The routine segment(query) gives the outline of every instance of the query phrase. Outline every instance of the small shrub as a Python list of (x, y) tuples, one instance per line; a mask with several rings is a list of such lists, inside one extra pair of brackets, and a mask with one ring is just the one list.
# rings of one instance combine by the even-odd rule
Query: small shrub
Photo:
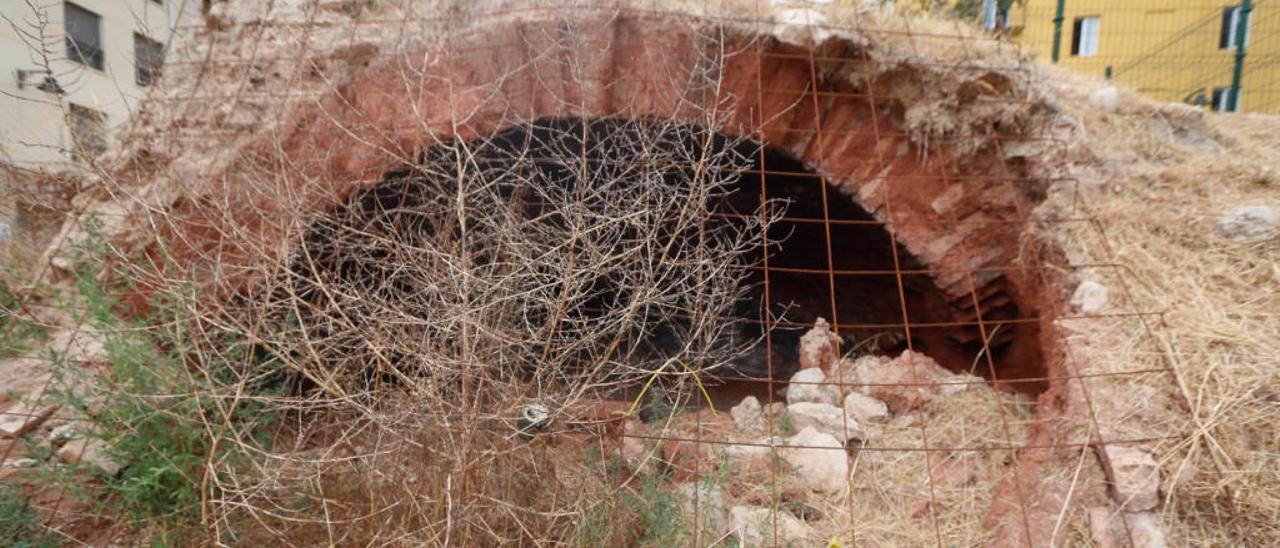
[[(120, 466), (119, 473), (102, 475), (100, 486), (77, 486), (80, 493), (109, 507), (103, 512), (153, 524), (158, 520), (180, 529), (199, 516), (206, 462), (230, 460), (238, 443), (218, 443), (227, 439), (254, 443), (258, 426), (273, 420), (256, 402), (227, 401), (214, 395), (230, 393), (225, 387), (240, 385), (242, 394), (261, 395), (266, 388), (236, 373), (259, 365), (244, 339), (214, 330), (193, 335), (193, 322), (182, 314), (181, 293), (172, 293), (151, 303), (152, 314), (140, 319), (126, 319), (117, 312), (118, 290), (99, 280), (93, 273), (102, 266), (102, 251), (93, 248), (93, 239), (78, 261), (87, 266), (76, 273), (77, 308), (83, 310), (91, 331), (100, 337), (105, 351), (105, 370), (86, 371), (54, 354), (56, 389), (49, 403), (72, 408), (90, 420), (80, 435), (106, 443), (105, 457)], [(167, 536), (173, 532), (159, 531), (158, 535)], [(204, 351), (213, 345), (218, 351)]]
[(43, 533), (39, 524), (40, 513), (14, 486), (0, 490), (0, 546), (16, 548), (41, 548), (58, 546), (58, 542), (52, 537)]
[(20, 356), (31, 350), (45, 335), (44, 329), (37, 324), (25, 318), (21, 310), (22, 301), (4, 282), (0, 280), (0, 359), (9, 358)]

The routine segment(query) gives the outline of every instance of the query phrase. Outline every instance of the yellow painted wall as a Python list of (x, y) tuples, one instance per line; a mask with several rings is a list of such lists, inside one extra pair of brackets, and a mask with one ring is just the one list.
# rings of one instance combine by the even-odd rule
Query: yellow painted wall
[[(1235, 49), (1218, 49), (1224, 8), (1240, 2), (1227, 0), (1066, 0), (1061, 45), (1060, 64), (1084, 73), (1103, 76), (1108, 66), (1113, 67), (1113, 80), (1164, 101), (1181, 101), (1200, 90), (1210, 98), (1215, 87), (1228, 87), (1231, 83)], [(1254, 9), (1245, 65), (1240, 111), (1280, 112), (1280, 4), (1264, 0)], [(1047, 60), (1051, 54), (1057, 0), (1028, 0), (1025, 6), (1015, 9), (1011, 17), (1014, 39), (1037, 52)], [(1095, 15), (1101, 17), (1098, 53), (1095, 57), (1076, 57), (1071, 55), (1072, 34), (1075, 18)]]

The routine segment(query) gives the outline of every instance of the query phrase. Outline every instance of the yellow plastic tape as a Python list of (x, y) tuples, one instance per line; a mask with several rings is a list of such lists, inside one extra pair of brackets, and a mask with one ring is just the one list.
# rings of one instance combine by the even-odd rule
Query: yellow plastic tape
[(658, 375), (673, 363), (678, 363), (687, 371), (692, 374), (696, 384), (706, 400), (713, 415), (718, 415), (715, 409), (714, 405), (697, 372), (693, 370), (681, 360), (673, 357), (667, 360), (663, 365), (653, 372), (641, 391), (637, 396), (630, 407), (622, 416), (629, 417), (633, 415), (647, 391), (657, 379)]

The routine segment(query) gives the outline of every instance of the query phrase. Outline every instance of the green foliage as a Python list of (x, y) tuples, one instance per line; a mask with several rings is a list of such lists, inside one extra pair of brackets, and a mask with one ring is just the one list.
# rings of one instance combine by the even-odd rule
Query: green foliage
[(44, 338), (45, 334), (44, 329), (37, 324), (25, 318), (21, 310), (21, 300), (18, 295), (14, 294), (4, 282), (0, 280), (0, 359), (9, 358), (20, 356), (31, 350), (34, 345)]
[[(586, 466), (586, 485), (596, 490), (589, 499), (597, 499), (583, 510), (574, 524), (571, 544), (577, 546), (600, 546), (615, 545), (660, 547), (680, 545), (682, 540), (688, 535), (690, 523), (683, 514), (678, 496), (671, 488), (670, 473), (630, 473), (617, 457), (602, 458), (594, 448), (588, 451)], [(613, 485), (618, 480), (627, 481), (620, 488)]]
[(792, 418), (791, 417), (789, 411), (784, 410), (779, 417), (778, 423), (777, 425), (778, 435), (784, 437), (789, 437), (796, 434)]
[(32, 506), (30, 502), (21, 495), (17, 488), (10, 487), (0, 491), (0, 546), (19, 548), (41, 548), (58, 546), (56, 539), (43, 533), (39, 524), (40, 512)]
[[(983, 0), (956, 0), (947, 10), (946, 15), (954, 19), (967, 20), (978, 20), (982, 19)], [(997, 0), (997, 4), (998, 8), (1005, 11), (1009, 10), (1015, 5), (1025, 5), (1025, 0)]]
[[(118, 474), (103, 474), (101, 486), (86, 493), (91, 499), (113, 506), (105, 512), (154, 523), (157, 519), (175, 525), (193, 522), (198, 513), (206, 462), (226, 462), (237, 443), (217, 443), (226, 440), (254, 442), (254, 433), (273, 418), (257, 402), (227, 401), (218, 396), (238, 386), (241, 393), (262, 395), (266, 387), (245, 382), (236, 373), (257, 366), (251, 346), (237, 336), (224, 333), (204, 333), (201, 339), (189, 332), (192, 320), (184, 315), (178, 291), (152, 300), (150, 315), (141, 319), (126, 319), (117, 312), (118, 290), (99, 280), (105, 252), (91, 240), (76, 259), (75, 286), (80, 309), (91, 332), (99, 336), (105, 351), (106, 371), (87, 371), (53, 355), (58, 389), (50, 402), (75, 409), (90, 419), (90, 426), (80, 434), (106, 443), (105, 457), (120, 466)], [(125, 289), (133, 288), (127, 277), (123, 282)], [(201, 351), (211, 346), (217, 351)]]
[(684, 410), (674, 402), (669, 391), (661, 386), (654, 385), (646, 395), (646, 400), (639, 415), (642, 421), (649, 424), (661, 423), (681, 414)]
[(679, 502), (675, 493), (666, 488), (667, 481), (666, 475), (644, 475), (639, 478), (636, 492), (624, 492), (624, 500), (627, 507), (639, 517), (642, 533), (636, 545), (662, 547), (678, 545), (684, 533), (683, 518)]
[(976, 20), (982, 18), (982, 12), (983, 0), (957, 0), (951, 7), (948, 15), (956, 19), (969, 20)]

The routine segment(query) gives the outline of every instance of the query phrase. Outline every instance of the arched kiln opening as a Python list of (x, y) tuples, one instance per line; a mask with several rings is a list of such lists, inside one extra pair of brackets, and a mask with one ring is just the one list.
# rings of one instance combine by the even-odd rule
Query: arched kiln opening
[[(532, 257), (512, 257), (467, 233), (486, 229), (467, 225), (468, 210), (500, 211), (508, 230), (592, 230), (551, 202), (576, 200), (595, 184), (618, 187), (612, 197), (627, 200), (631, 188), (655, 186), (682, 193), (708, 176), (719, 183), (698, 206), (697, 226), (661, 227), (656, 242), (668, 242), (656, 260), (692, 260), (708, 231), (745, 236), (730, 268), (710, 275), (735, 277), (740, 293), (714, 318), (724, 327), (698, 332), (727, 357), (712, 373), (724, 380), (744, 377), (786, 379), (799, 367), (798, 340), (822, 317), (839, 333), (845, 353), (896, 353), (910, 348), (927, 354), (949, 369), (1007, 381), (1044, 377), (1035, 321), (1034, 306), (1020, 301), (999, 271), (980, 277), (986, 282), (960, 297), (948, 294), (935, 283), (935, 266), (924, 263), (895, 240), (885, 223), (790, 154), (749, 140), (669, 122), (607, 118), (547, 118), (505, 129), (487, 138), (441, 143), (424, 151), (417, 164), (390, 171), (376, 184), (355, 190), (345, 202), (312, 224), (292, 265), (295, 294), (317, 305), (301, 317), (303, 322), (323, 319), (335, 285), (348, 295), (377, 295), (377, 301), (395, 303), (394, 314), (364, 313), (365, 321), (398, 321), (434, 306), (421, 260), (405, 261), (406, 254), (433, 255), (420, 246), (424, 238), (451, 241), (493, 276), (505, 275), (507, 262), (539, 260)], [(706, 320), (689, 314), (700, 298), (675, 296), (669, 306), (636, 311), (642, 320), (608, 351), (611, 357), (630, 356), (652, 364), (690, 349), (691, 324)], [(518, 315), (533, 332), (549, 322), (578, 328), (631, 302), (633, 290), (615, 272), (607, 272), (587, 282), (586, 298)], [(458, 181), (491, 173), (497, 201), (473, 203)], [(615, 220), (628, 214), (628, 203), (601, 203), (588, 195), (579, 212)], [(632, 169), (640, 155), (665, 158), (717, 158), (717, 162), (672, 162)], [(535, 368), (550, 348), (535, 345), (513, 368)], [(637, 228), (622, 228), (615, 235), (621, 247), (651, 235)], [(329, 349), (346, 355), (372, 343), (366, 340), (346, 340)], [(635, 213), (652, 214), (651, 195), (636, 192)], [(1038, 394), (1042, 381), (1013, 383), (1015, 389)], [(377, 353), (393, 362), (410, 359), (402, 349)], [(431, 268), (449, 268), (454, 257), (430, 257)], [(560, 292), (566, 282), (550, 279), (546, 285)], [(670, 202), (664, 210), (673, 214), (684, 205)], [(363, 306), (350, 298), (341, 308)]]

